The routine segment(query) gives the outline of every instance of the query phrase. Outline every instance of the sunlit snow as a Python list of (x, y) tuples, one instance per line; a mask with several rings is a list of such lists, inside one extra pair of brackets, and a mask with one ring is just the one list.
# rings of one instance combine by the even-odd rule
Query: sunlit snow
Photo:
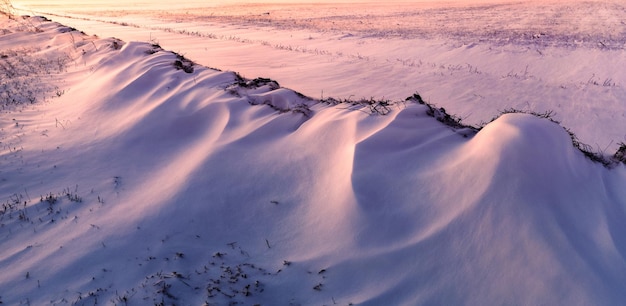
[(502, 305), (618, 305), (626, 302), (626, 169), (616, 152), (626, 138), (624, 50), (626, 6), (618, 1), (567, 1), (518, 3), (472, 2), (368, 4), (261, 4), (185, 2), (179, 6), (163, 2), (74, 5), (28, 0), (14, 2), (18, 13), (48, 17), (0, 17), (0, 272), (0, 303), (7, 305), (225, 305), (236, 303), (247, 305)]

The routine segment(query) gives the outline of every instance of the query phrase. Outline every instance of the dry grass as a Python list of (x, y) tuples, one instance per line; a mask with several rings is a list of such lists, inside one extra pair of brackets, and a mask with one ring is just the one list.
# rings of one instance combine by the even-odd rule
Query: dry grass
[(15, 19), (15, 10), (10, 0), (0, 0), (0, 14), (7, 16), (11, 19)]

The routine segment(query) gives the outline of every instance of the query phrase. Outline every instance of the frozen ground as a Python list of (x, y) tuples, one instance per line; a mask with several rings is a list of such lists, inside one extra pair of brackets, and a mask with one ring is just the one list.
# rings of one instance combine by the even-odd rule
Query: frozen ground
[[(8, 305), (154, 305), (223, 305), (228, 303), (274, 305), (406, 305), (509, 304), (614, 305), (626, 302), (626, 222), (626, 167), (618, 162), (608, 168), (590, 160), (573, 146), (569, 135), (559, 124), (527, 114), (505, 114), (479, 131), (444, 125), (445, 115), (415, 99), (389, 105), (383, 98), (403, 99), (418, 90), (425, 99), (453, 110), (470, 110), (473, 117), (490, 117), (495, 110), (514, 107), (538, 111), (554, 109), (561, 120), (592, 145), (602, 140), (613, 146), (622, 133), (623, 96), (622, 48), (483, 42), (460, 43), (445, 37), (372, 37), (355, 29), (348, 32), (242, 25), (235, 16), (228, 21), (151, 22), (144, 16), (111, 16), (101, 12), (81, 19), (52, 16), (102, 37), (151, 37), (174, 51), (191, 46), (184, 58), (149, 42), (94, 37), (36, 16), (13, 22), (1, 16), (0, 55), (2, 112), (0, 116), (0, 303)], [(311, 90), (311, 99), (266, 79), (243, 79), (234, 72), (213, 70), (190, 62), (187, 57), (221, 69), (246, 70), (245, 77), (270, 76), (298, 91)], [(380, 97), (365, 104), (320, 102), (321, 92), (341, 98)], [(604, 87), (602, 78), (579, 81), (585, 68), (619, 81)], [(504, 64), (521, 69), (499, 76)], [(525, 107), (519, 97), (536, 98)], [(402, 93), (399, 78), (412, 90)], [(405, 62), (413, 54), (423, 61)], [(320, 49), (304, 49), (306, 41)], [(57, 15), (80, 13), (56, 10)]]

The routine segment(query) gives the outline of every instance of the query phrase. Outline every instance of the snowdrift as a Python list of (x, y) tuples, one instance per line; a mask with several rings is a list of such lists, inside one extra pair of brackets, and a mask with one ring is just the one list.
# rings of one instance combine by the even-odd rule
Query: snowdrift
[(51, 83), (62, 77), (58, 92), (39, 87), (40, 103), (7, 105), (2, 120), (0, 240), (0, 301), (5, 304), (66, 305), (117, 304), (208, 305), (233, 303), (272, 305), (364, 304), (368, 305), (463, 304), (525, 304), (612, 305), (626, 302), (626, 210), (626, 172), (622, 164), (611, 170), (589, 160), (571, 144), (569, 134), (557, 124), (528, 114), (505, 114), (474, 135), (446, 126), (428, 114), (429, 107), (418, 103), (391, 104), (387, 115), (372, 113), (371, 105), (342, 103), (331, 104), (308, 98), (266, 79), (246, 80), (233, 73), (198, 66), (181, 56), (151, 44), (90, 37), (41, 19), (29, 18), (38, 31), (21, 30), (20, 25), (7, 20), (0, 41), (2, 55), (27, 44), (35, 50), (27, 55), (51, 58), (64, 54), (69, 58), (67, 69), (40, 80)]

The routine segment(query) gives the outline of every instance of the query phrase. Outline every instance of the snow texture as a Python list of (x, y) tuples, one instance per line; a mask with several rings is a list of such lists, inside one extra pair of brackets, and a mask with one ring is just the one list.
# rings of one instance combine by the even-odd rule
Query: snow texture
[[(573, 145), (568, 131), (555, 122), (529, 114), (508, 112), (479, 129), (449, 123), (446, 111), (414, 98), (406, 100), (312, 98), (282, 86), (282, 79), (245, 78), (235, 72), (208, 68), (195, 62), (197, 58), (165, 50), (157, 43), (93, 37), (41, 17), (9, 19), (0, 15), (3, 30), (0, 36), (0, 66), (13, 91), (0, 116), (0, 271), (0, 302), (7, 305), (82, 305), (105, 304), (134, 305), (222, 305), (231, 303), (273, 305), (398, 305), (513, 304), (614, 305), (626, 302), (626, 188), (626, 167), (618, 162), (608, 168), (589, 159)], [(463, 81), (439, 84), (446, 90), (469, 93), (473, 68), (461, 68)], [(606, 90), (619, 97), (622, 86), (581, 85), (582, 91)], [(594, 122), (597, 131), (608, 131), (613, 121)], [(608, 52), (582, 48), (580, 56)], [(473, 52), (466, 45), (445, 52)], [(605, 107), (609, 113), (624, 112), (622, 107)], [(553, 103), (569, 103), (567, 94)], [(605, 108), (588, 101), (590, 110)], [(556, 89), (547, 85), (543, 92), (553, 94)], [(500, 101), (499, 108), (515, 107)], [(527, 81), (509, 77), (518, 85)], [(570, 127), (575, 130), (587, 127), (583, 124)], [(220, 66), (219, 57), (211, 65)]]

